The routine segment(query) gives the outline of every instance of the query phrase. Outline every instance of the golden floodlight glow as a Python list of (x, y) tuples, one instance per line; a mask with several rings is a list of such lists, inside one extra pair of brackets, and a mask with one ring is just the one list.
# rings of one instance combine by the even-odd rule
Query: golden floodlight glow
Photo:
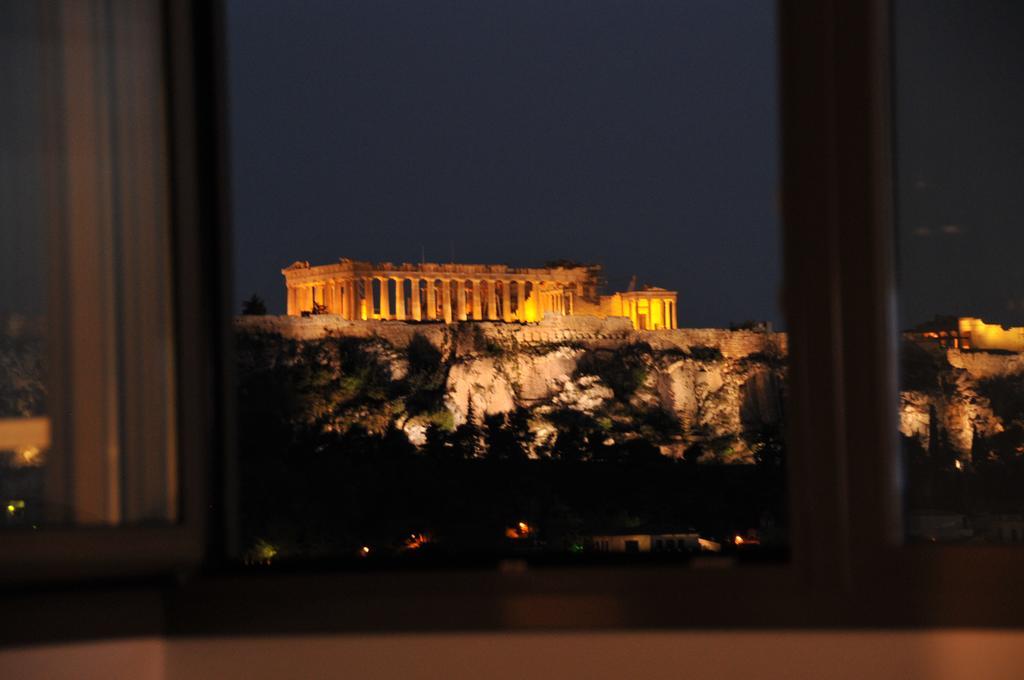
[(677, 329), (677, 292), (646, 285), (637, 288), (635, 278), (629, 290), (602, 296), (599, 291), (601, 266), (563, 263), (540, 267), (512, 267), (502, 264), (370, 262), (341, 258), (336, 262), (312, 267), (308, 261), (297, 261), (280, 271), (285, 278), (288, 316), (335, 315), (347, 320), (443, 321), (449, 323), (468, 320), (531, 323), (542, 322), (546, 316), (566, 316), (627, 317), (637, 330)]
[(369, 555), (371, 551), (369, 547), (364, 545), (360, 549), (360, 556), (365, 557)]
[(741, 535), (737, 534), (738, 535), (735, 535), (734, 541), (735, 545), (741, 545), (745, 542)]
[(431, 539), (429, 534), (421, 533), (413, 533), (405, 540), (404, 547), (409, 550), (415, 550), (430, 542)]
[(505, 536), (510, 539), (516, 540), (528, 537), (532, 533), (533, 529), (527, 522), (519, 521), (516, 526), (507, 528), (505, 532)]

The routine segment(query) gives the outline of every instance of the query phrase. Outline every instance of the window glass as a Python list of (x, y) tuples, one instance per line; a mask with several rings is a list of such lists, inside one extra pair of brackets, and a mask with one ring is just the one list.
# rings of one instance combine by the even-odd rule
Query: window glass
[(160, 2), (35, 2), (16, 0), (0, 4), (0, 231), (0, 501), (4, 510), (1, 526), (31, 528), (62, 524), (102, 525), (169, 521), (177, 517), (173, 355), (170, 308), (168, 186)]
[(1020, 220), (1024, 210), (1024, 103), (1020, 84), (1024, 78), (1024, 6), (1010, 2), (896, 0), (894, 7), (896, 189), (899, 267), (900, 375), (900, 433), (906, 473), (907, 537), (913, 541), (1016, 543), (1024, 516), (1024, 285), (1018, 254), (1024, 245)]
[(783, 432), (787, 339), (778, 304), (781, 264), (776, 196), (778, 179), (774, 6), (770, 3), (567, 1), (487, 2), (238, 2), (228, 2), (238, 406), (238, 555), (252, 565), (326, 556), (368, 560), (411, 560), (479, 554), (529, 556), (649, 555), (654, 550), (685, 559), (685, 546), (724, 555), (779, 550), (786, 545)]

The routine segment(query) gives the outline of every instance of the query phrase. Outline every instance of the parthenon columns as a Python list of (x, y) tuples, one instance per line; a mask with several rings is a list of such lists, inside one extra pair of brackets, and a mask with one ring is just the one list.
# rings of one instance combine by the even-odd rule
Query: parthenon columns
[(497, 312), (497, 304), (495, 287), (497, 282), (492, 280), (487, 282), (488, 301), (487, 302), (487, 318), (492, 321), (498, 319)]
[(361, 317), (364, 320), (371, 319), (374, 317), (375, 311), (373, 285), (373, 277), (365, 277), (363, 284), (363, 295)]
[(517, 303), (516, 316), (518, 321), (523, 322), (527, 322), (526, 309), (526, 305), (527, 293), (526, 288), (527, 282), (524, 280), (520, 280), (516, 282), (517, 284)]
[(422, 320), (422, 300), (421, 285), (422, 279), (418, 278), (411, 278), (411, 293), (412, 315), (413, 320), (418, 321)]
[[(404, 279), (400, 277), (393, 279), (395, 282), (395, 319), (404, 321), (406, 319), (405, 298), (405, 290)], [(385, 285), (387, 285), (389, 281), (385, 280)]]
[(511, 322), (513, 319), (511, 305), (511, 281), (505, 280), (501, 282), (502, 284), (502, 317), (505, 322)]
[(480, 288), (482, 284), (481, 280), (477, 279), (472, 281), (472, 318), (475, 320), (482, 320), (483, 316), (481, 306), (481, 293)]
[(391, 317), (390, 299), (388, 281), (389, 281), (387, 277), (378, 277), (379, 287), (379, 319), (390, 319)]
[(290, 316), (296, 316), (300, 313), (298, 308), (297, 299), (297, 289), (294, 287), (287, 287), (287, 314)]
[(495, 264), (417, 263), (365, 262), (342, 258), (336, 262), (314, 267), (304, 261), (296, 262), (282, 270), (287, 288), (287, 313), (294, 316), (321, 313), (336, 315), (347, 320), (393, 319), (412, 322), (481, 320), (530, 323), (542, 321), (545, 314), (572, 315), (580, 313), (601, 316), (624, 315), (631, 319), (635, 327), (647, 330), (673, 329), (678, 327), (677, 292), (650, 286), (609, 296), (598, 296), (598, 267), (575, 266), (529, 267), (518, 268)]
[(458, 321), (466, 321), (467, 319), (465, 281), (461, 278), (456, 281), (456, 310)]
[(433, 320), (437, 318), (436, 309), (436, 299), (435, 295), (436, 289), (436, 281), (433, 277), (426, 280), (426, 304), (427, 320)]
[(442, 310), (445, 323), (452, 323), (453, 319), (451, 303), (451, 288), (449, 279), (442, 279)]

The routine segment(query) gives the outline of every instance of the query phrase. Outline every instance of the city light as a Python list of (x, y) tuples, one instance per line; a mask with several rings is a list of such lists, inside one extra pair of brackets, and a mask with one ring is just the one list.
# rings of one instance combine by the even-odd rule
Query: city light
[(15, 517), (17, 514), (25, 509), (25, 500), (10, 500), (6, 506), (7, 516), (10, 517)]
[(533, 532), (533, 528), (528, 523), (523, 521), (519, 521), (516, 526), (507, 528), (505, 532), (505, 536), (510, 539), (517, 540), (525, 538), (529, 536)]
[(408, 550), (414, 550), (418, 549), (431, 541), (430, 535), (423, 533), (413, 533), (404, 541), (404, 548)]

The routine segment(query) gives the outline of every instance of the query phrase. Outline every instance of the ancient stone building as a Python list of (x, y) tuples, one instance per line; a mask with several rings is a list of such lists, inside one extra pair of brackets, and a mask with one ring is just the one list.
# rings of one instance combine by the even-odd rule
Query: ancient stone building
[(1016, 352), (1024, 352), (1024, 327), (1010, 327), (988, 323), (977, 317), (937, 316), (933, 320), (919, 325), (904, 333), (905, 337), (919, 342), (934, 343), (949, 349), (978, 350), (992, 350)]
[(567, 316), (584, 314), (602, 317), (623, 316), (630, 318), (635, 328), (653, 330), (677, 327), (676, 293), (658, 287), (606, 296), (598, 295), (600, 268), (596, 266), (567, 265), (533, 268), (515, 268), (504, 265), (423, 263), (411, 264), (374, 263), (343, 259), (333, 264), (312, 266), (307, 262), (296, 262), (283, 270), (287, 291), (287, 314), (294, 316), (309, 314), (335, 314), (349, 320), (388, 319), (406, 321), (452, 321), (483, 320), (513, 322), (538, 322), (548, 314)]
[(966, 349), (989, 350), (999, 350), (1017, 352), (1024, 352), (1024, 327), (1008, 327), (997, 324), (985, 323), (981, 318), (967, 317), (960, 317), (957, 322), (961, 348)]

